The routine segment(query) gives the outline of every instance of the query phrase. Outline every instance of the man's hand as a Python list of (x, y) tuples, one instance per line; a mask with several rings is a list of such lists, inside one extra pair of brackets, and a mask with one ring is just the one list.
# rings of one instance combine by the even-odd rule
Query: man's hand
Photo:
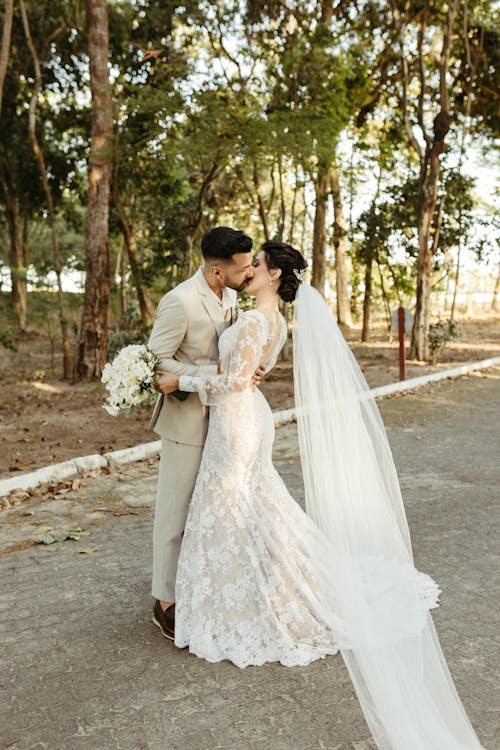
[(265, 373), (265, 368), (264, 364), (261, 363), (258, 367), (254, 374), (252, 378), (252, 383), (254, 387), (259, 385)]
[(158, 370), (157, 372), (158, 377), (154, 385), (155, 389), (160, 393), (167, 395), (179, 389), (179, 376), (164, 371)]

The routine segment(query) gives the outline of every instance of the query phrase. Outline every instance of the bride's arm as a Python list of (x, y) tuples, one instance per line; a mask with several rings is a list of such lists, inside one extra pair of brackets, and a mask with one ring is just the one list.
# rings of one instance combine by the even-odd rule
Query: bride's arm
[(159, 390), (165, 393), (178, 389), (198, 393), (202, 402), (207, 404), (213, 403), (217, 395), (243, 391), (251, 385), (255, 374), (260, 364), (264, 345), (267, 338), (267, 327), (264, 319), (258, 314), (241, 314), (237, 323), (238, 333), (234, 346), (222, 363), (222, 372), (217, 375), (202, 375), (196, 376), (182, 375), (178, 377), (167, 374), (160, 385)]

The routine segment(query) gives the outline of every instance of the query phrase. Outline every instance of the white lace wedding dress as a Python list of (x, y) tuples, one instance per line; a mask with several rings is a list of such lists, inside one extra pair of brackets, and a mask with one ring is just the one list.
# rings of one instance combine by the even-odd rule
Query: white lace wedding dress
[[(209, 427), (197, 480), (191, 501), (180, 554), (176, 583), (175, 644), (211, 662), (228, 659), (239, 667), (277, 661), (287, 666), (304, 665), (338, 651), (331, 627), (332, 618), (326, 612), (325, 574), (321, 571), (318, 552), (325, 540), (317, 527), (292, 498), (272, 463), (274, 424), (270, 407), (260, 391), (251, 385), (252, 376), (260, 362), (265, 362), (267, 373), (273, 367), (286, 338), (286, 324), (281, 315), (269, 319), (257, 310), (241, 313), (236, 323), (222, 334), (219, 341), (222, 375), (209, 377), (181, 377), (179, 387), (183, 390), (197, 391), (202, 401), (211, 406)], [(435, 606), (437, 589), (428, 578), (430, 598), (427, 607)]]

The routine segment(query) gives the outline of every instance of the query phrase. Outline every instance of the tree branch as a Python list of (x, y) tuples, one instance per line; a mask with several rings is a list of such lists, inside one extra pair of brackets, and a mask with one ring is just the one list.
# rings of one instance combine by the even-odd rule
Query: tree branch
[(401, 82), (402, 86), (401, 105), (403, 122), (406, 134), (411, 145), (417, 154), (421, 163), (422, 163), (424, 155), (421, 146), (416, 137), (410, 120), (408, 100), (408, 67), (405, 53), (404, 40), (403, 36), (404, 34), (405, 26), (397, 8), (393, 7), (393, 18), (398, 32), (397, 36), (399, 41), (400, 53)]
[(423, 44), (427, 27), (428, 5), (426, 2), (424, 9), (421, 14), (417, 39), (418, 61), (418, 65), (420, 85), (420, 89), (418, 99), (418, 105), (417, 116), (420, 129), (427, 144), (431, 146), (432, 138), (427, 132), (424, 120), (424, 107), (426, 91), (425, 69), (424, 60)]

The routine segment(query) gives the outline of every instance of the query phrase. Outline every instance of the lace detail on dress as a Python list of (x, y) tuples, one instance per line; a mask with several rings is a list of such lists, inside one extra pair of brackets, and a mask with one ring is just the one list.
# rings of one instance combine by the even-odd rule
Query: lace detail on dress
[(252, 386), (252, 378), (261, 360), (265, 346), (271, 337), (267, 320), (263, 314), (256, 310), (252, 310), (241, 314), (235, 324), (222, 333), (219, 343), (221, 366), (221, 374), (210, 376), (182, 376), (179, 380), (179, 389), (185, 391), (195, 391), (199, 393), (200, 399), (204, 404), (215, 404), (223, 395), (240, 392)]
[[(257, 311), (241, 313), (237, 322), (223, 333), (219, 342), (222, 372), (219, 376), (189, 378), (189, 385), (212, 403), (208, 432), (183, 538), (176, 583), (176, 644), (210, 661), (229, 659), (240, 667), (274, 661), (290, 666), (303, 665), (337, 651), (334, 637), (321, 614), (320, 581), (313, 561), (318, 530), (293, 499), (272, 464), (274, 429), (272, 413), (260, 390), (251, 388), (251, 379), (264, 354), (269, 370), (286, 338), (286, 324), (280, 316), (280, 330), (271, 331), (267, 318)], [(274, 339), (277, 343), (269, 350), (265, 349)], [(184, 377), (180, 386), (187, 387)]]

